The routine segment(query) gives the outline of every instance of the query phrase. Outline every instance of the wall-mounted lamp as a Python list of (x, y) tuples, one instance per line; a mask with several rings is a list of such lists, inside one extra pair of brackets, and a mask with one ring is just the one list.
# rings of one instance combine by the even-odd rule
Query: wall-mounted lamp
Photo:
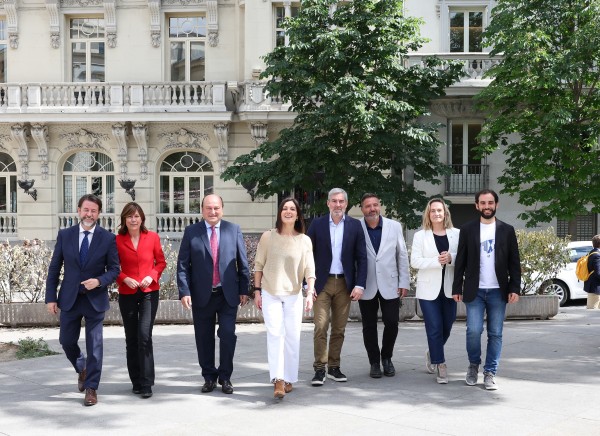
[(247, 182), (242, 182), (242, 184), (243, 188), (247, 190), (247, 193), (251, 196), (251, 200), (254, 201), (255, 200), (255, 196), (256, 190), (255, 188), (257, 184), (255, 181), (245, 181)]
[(132, 179), (122, 179), (124, 180), (119, 180), (120, 186), (124, 189), (126, 193), (130, 195), (133, 201), (135, 201), (135, 191), (134, 187), (136, 182), (136, 180)]
[(37, 191), (34, 187), (32, 190), (32, 188), (35, 182), (35, 179), (32, 179), (28, 180), (18, 180), (18, 184), (20, 188), (24, 190), (24, 193), (29, 195), (35, 200), (33, 201), (37, 201)]

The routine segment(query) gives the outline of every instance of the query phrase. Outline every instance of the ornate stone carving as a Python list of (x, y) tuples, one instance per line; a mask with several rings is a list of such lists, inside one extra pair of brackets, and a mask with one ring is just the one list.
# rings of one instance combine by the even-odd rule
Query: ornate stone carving
[(138, 146), (138, 156), (140, 163), (140, 177), (142, 180), (146, 180), (148, 176), (148, 164), (147, 166), (148, 158), (148, 148), (147, 144), (148, 136), (148, 129), (145, 123), (134, 123), (132, 127), (133, 136)]
[(120, 173), (123, 180), (127, 179), (127, 171), (128, 173), (127, 164), (127, 159), (128, 155), (127, 148), (127, 128), (125, 124), (121, 123), (117, 123), (112, 126), (112, 132), (115, 139), (117, 143), (118, 149), (117, 155), (119, 160), (120, 166)]
[(151, 43), (153, 47), (160, 47), (161, 20), (160, 11), (161, 4), (160, 0), (148, 0), (148, 6), (150, 13), (150, 23)]
[(9, 151), (5, 144), (6, 143), (12, 140), (11, 136), (2, 134), (0, 134), (0, 149), (1, 149), (8, 152)]
[(9, 39), (9, 43), (10, 47), (14, 49), (18, 48), (19, 37), (18, 36), (18, 19), (17, 4), (17, 0), (4, 0), (4, 9), (6, 13), (7, 21), (7, 27)]
[(41, 162), (41, 174), (42, 180), (48, 179), (49, 168), (48, 167), (48, 144), (49, 140), (48, 127), (45, 125), (37, 123), (33, 123), (31, 126), (31, 134), (38, 147), (38, 156)]
[(104, 12), (104, 19), (107, 42), (107, 45), (111, 48), (115, 48), (117, 44), (117, 32), (116, 9), (116, 0), (103, 0)]
[(218, 36), (218, 4), (217, 0), (206, 0), (207, 12), (207, 23), (209, 43), (210, 47), (216, 47), (219, 41)]
[(29, 175), (28, 162), (29, 164), (29, 152), (28, 150), (27, 141), (29, 134), (27, 127), (24, 124), (18, 123), (11, 126), (11, 135), (13, 139), (17, 145), (18, 156), (21, 167), (21, 180), (27, 180)]
[(46, 8), (49, 15), (50, 33), (50, 44), (52, 48), (59, 48), (60, 44), (60, 25), (59, 0), (46, 0)]
[(431, 112), (448, 118), (465, 117), (483, 117), (483, 115), (477, 112), (473, 102), (471, 99), (442, 99), (431, 102)]
[(83, 7), (98, 6), (102, 5), (103, 0), (60, 0), (61, 7)]
[(106, 148), (101, 141), (108, 141), (109, 137), (106, 134), (94, 133), (82, 128), (77, 131), (77, 132), (61, 134), (59, 138), (66, 140), (68, 144), (66, 150), (81, 148), (87, 148), (98, 149), (106, 151)]
[(262, 145), (263, 143), (267, 141), (267, 130), (268, 124), (261, 122), (250, 123), (251, 138), (255, 141), (258, 146)]
[(163, 4), (171, 6), (180, 6), (197, 5), (201, 5), (205, 4), (207, 0), (163, 0)]
[(219, 168), (219, 172), (223, 173), (227, 167), (229, 157), (228, 152), (228, 145), (229, 123), (218, 123), (213, 126), (215, 135), (217, 139), (218, 145)]
[(208, 147), (202, 144), (202, 141), (208, 141), (209, 138), (207, 134), (203, 133), (193, 133), (184, 128), (180, 128), (178, 131), (169, 133), (167, 132), (159, 134), (159, 138), (165, 140), (166, 144), (162, 149), (165, 150), (176, 148), (181, 148), (186, 149), (191, 148), (209, 151)]

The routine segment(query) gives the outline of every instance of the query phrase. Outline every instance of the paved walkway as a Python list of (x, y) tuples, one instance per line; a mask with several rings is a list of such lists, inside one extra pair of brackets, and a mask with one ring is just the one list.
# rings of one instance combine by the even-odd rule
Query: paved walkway
[[(157, 374), (153, 398), (145, 400), (131, 394), (125, 363), (123, 331), (121, 327), (106, 327), (104, 369), (97, 407), (83, 407), (83, 396), (76, 389), (76, 375), (63, 355), (0, 363), (0, 435), (250, 435), (482, 435), (599, 435), (600, 428), (600, 311), (588, 311), (582, 305), (562, 309), (552, 321), (510, 321), (505, 324), (504, 347), (498, 379), (500, 391), (486, 391), (481, 384), (471, 387), (465, 385), (466, 356), (464, 322), (457, 322), (447, 346), (446, 356), (450, 379), (449, 385), (436, 385), (434, 376), (424, 370), (425, 334), (422, 322), (402, 322), (393, 359), (398, 373), (393, 378), (371, 379), (362, 340), (360, 323), (349, 323), (343, 350), (342, 369), (349, 379), (347, 383), (326, 382), (323, 387), (312, 387), (312, 324), (303, 325), (300, 381), (283, 400), (273, 400), (266, 362), (266, 342), (264, 326), (256, 324), (239, 325), (233, 384), (236, 392), (228, 396), (217, 390), (209, 394), (200, 393), (201, 380), (191, 326), (157, 326), (154, 333)], [(44, 338), (54, 350), (61, 351), (58, 341), (58, 329), (15, 329), (1, 328), (0, 342), (16, 341), (25, 337)]]

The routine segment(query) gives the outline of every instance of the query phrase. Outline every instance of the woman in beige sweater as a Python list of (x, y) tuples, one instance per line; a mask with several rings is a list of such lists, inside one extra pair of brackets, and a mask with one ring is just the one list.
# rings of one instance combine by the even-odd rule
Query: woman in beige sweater
[(305, 235), (305, 225), (299, 203), (293, 198), (289, 197), (280, 202), (276, 222), (276, 228), (265, 232), (261, 237), (257, 250), (255, 262), (255, 280), (254, 302), (258, 309), (262, 310), (267, 333), (268, 361), (271, 381), (274, 385), (274, 398), (282, 398), (292, 390), (292, 384), (298, 381), (300, 337), (302, 320), (303, 297), (302, 293), (303, 279), (307, 284), (307, 294), (305, 310), (310, 312), (313, 303), (315, 270), (311, 239)]

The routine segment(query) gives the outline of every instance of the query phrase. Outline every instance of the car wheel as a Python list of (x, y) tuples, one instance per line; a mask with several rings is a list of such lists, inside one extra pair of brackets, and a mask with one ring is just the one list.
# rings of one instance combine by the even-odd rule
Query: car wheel
[(557, 295), (559, 298), (559, 305), (562, 307), (568, 301), (570, 296), (569, 294), (569, 290), (567, 286), (564, 282), (558, 280), (554, 280), (545, 288), (544, 293), (553, 295)]

